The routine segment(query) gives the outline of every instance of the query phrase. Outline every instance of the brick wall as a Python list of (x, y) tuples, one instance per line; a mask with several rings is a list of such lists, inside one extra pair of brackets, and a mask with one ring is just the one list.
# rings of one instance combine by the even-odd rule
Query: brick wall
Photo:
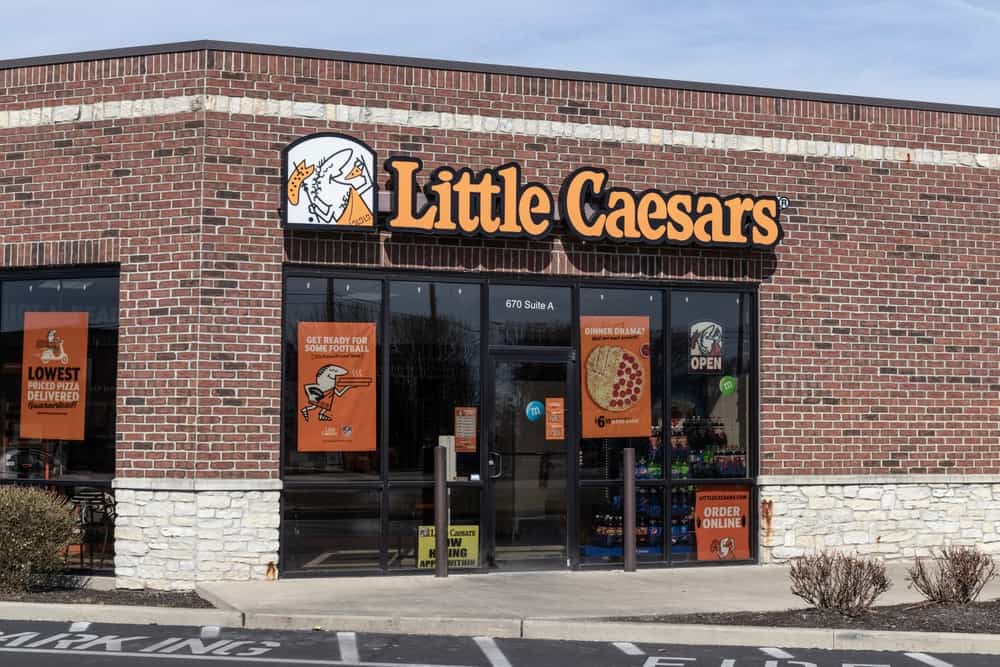
[[(136, 118), (121, 102), (191, 93), (201, 85), (199, 58), (193, 54), (124, 59), (0, 71), (0, 107), (7, 112), (7, 125), (16, 125), (18, 112), (77, 105), (77, 112), (63, 111), (61, 116), (42, 112), (24, 121), (27, 126), (0, 128), (0, 231), (4, 246), (3, 267), (121, 264), (117, 408), (117, 475), (183, 477), (191, 474), (197, 455), (197, 371), (195, 338), (200, 284), (201, 179), (205, 120), (200, 112), (168, 113)], [(106, 118), (95, 119), (92, 109), (96, 104), (107, 110)], [(80, 111), (81, 105), (89, 105), (90, 113)]]
[[(749, 281), (760, 283), (762, 473), (998, 473), (1000, 448), (1000, 227), (1000, 117), (515, 76), (212, 51), (0, 71), (0, 220), (7, 266), (120, 262), (122, 275), (119, 398), (119, 476), (277, 477), (280, 428), (280, 271), (282, 263), (662, 279)], [(417, 155), (429, 170), (446, 163), (480, 169), (517, 159), (527, 177), (555, 188), (575, 167), (597, 163), (611, 172), (614, 185), (783, 195), (791, 201), (783, 215), (786, 237), (775, 253), (583, 244), (558, 232), (544, 242), (432, 239), (384, 234), (363, 236), (282, 231), (279, 224), (280, 148), (315, 130), (345, 131), (373, 146), (381, 159), (396, 152)]]

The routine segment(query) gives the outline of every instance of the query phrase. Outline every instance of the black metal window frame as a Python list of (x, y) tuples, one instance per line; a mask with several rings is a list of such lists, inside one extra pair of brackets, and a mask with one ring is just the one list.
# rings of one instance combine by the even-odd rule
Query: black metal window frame
[[(314, 572), (284, 571), (283, 578), (431, 573), (413, 568), (388, 568), (389, 495), (393, 489), (432, 488), (431, 480), (391, 480), (388, 448), (390, 349), (388, 326), (390, 321), (389, 282), (396, 281), (476, 284), (480, 286), (481, 346), (480, 401), (492, 394), (484, 389), (491, 377), (490, 364), (494, 355), (537, 354), (545, 350), (575, 362), (579, 344), (580, 292), (583, 288), (626, 289), (630, 288), (658, 290), (661, 295), (664, 336), (663, 393), (664, 421), (668, 425), (671, 405), (671, 353), (672, 325), (670, 296), (675, 291), (715, 293), (735, 292), (747, 300), (749, 364), (749, 414), (746, 476), (737, 478), (693, 479), (673, 479), (670, 474), (669, 435), (664, 436), (664, 476), (657, 480), (636, 480), (637, 487), (660, 487), (664, 500), (664, 533), (670, 524), (668, 498), (675, 487), (741, 486), (749, 489), (750, 539), (751, 560), (733, 561), (704, 561), (674, 560), (666, 533), (664, 558), (657, 560), (639, 560), (639, 568), (686, 567), (721, 567), (758, 562), (758, 494), (756, 480), (759, 473), (759, 333), (758, 284), (727, 281), (695, 281), (553, 277), (503, 273), (473, 274), (454, 271), (383, 270), (366, 268), (326, 267), (303, 264), (284, 264), (282, 271), (282, 302), (280, 475), (284, 489), (341, 489), (378, 490), (380, 499), (379, 567), (375, 568), (320, 569)], [(378, 280), (381, 284), (380, 318), (382, 347), (379, 357), (383, 380), (378, 390), (381, 405), (378, 434), (379, 480), (299, 480), (285, 474), (287, 400), (285, 374), (291, 360), (286, 358), (284, 335), (288, 278)], [(490, 344), (490, 286), (495, 285), (516, 285), (571, 288), (571, 345), (567, 347), (533, 347)], [(570, 569), (618, 569), (620, 564), (582, 561), (579, 554), (579, 489), (586, 487), (619, 487), (624, 480), (582, 480), (579, 473), (580, 437), (568, 443), (567, 526)], [(480, 455), (480, 481), (450, 481), (447, 486), (480, 488), (480, 517), (486, 517), (487, 456)], [(572, 411), (567, 410), (578, 422), (580, 413), (579, 378), (571, 378)], [(281, 494), (280, 562), (286, 561), (284, 493)], [(492, 406), (482, 405), (478, 425), (480, 448), (492, 410)], [(463, 572), (486, 572), (483, 567)], [(481, 521), (487, 527), (491, 521)]]
[[(65, 266), (50, 268), (0, 270), (0, 284), (11, 281), (79, 279), (85, 277), (118, 279), (120, 288), (120, 267), (115, 264)], [(0, 485), (18, 485), (60, 488), (85, 486), (111, 489), (114, 474), (112, 470), (112, 477), (106, 480), (85, 480), (69, 478), (43, 479), (8, 479), (0, 478)], [(115, 438), (113, 447), (117, 462), (117, 438)], [(0, 308), (2, 308), (2, 293), (0, 293)]]

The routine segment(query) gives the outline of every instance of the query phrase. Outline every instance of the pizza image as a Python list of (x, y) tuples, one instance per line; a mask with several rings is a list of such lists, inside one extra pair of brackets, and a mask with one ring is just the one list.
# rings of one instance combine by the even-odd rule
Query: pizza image
[(603, 409), (615, 412), (620, 412), (630, 409), (639, 402), (644, 393), (646, 381), (643, 368), (635, 354), (621, 347), (609, 345), (599, 345), (592, 350), (586, 361), (586, 389), (592, 400)]

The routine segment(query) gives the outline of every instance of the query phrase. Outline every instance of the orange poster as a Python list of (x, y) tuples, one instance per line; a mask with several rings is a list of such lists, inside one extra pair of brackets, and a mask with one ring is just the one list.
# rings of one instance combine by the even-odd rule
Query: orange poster
[(545, 397), (545, 440), (561, 440), (565, 439), (565, 402), (563, 397)]
[(376, 387), (376, 323), (301, 322), (298, 326), (298, 350), (297, 451), (374, 451), (376, 447), (377, 392)]
[(454, 427), (455, 451), (459, 453), (475, 453), (477, 450), (477, 407), (454, 407)]
[(749, 535), (749, 490), (742, 487), (714, 487), (697, 489), (695, 501), (695, 532), (698, 560), (748, 560), (750, 556)]
[(581, 320), (581, 369), (582, 437), (590, 438), (650, 437), (651, 433), (651, 383), (649, 338), (649, 318), (645, 316), (583, 316)]
[(25, 312), (24, 317), (24, 331), (22, 364), (20, 438), (25, 439), (84, 440), (87, 375), (88, 318), (87, 312)]

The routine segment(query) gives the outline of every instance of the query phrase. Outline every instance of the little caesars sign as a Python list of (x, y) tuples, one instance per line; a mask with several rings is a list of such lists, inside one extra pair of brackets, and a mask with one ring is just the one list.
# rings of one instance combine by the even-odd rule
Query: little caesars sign
[[(607, 240), (660, 245), (692, 245), (710, 247), (740, 247), (766, 249), (778, 245), (783, 235), (777, 196), (729, 195), (651, 189), (640, 192), (615, 186), (608, 171), (595, 167), (580, 168), (566, 176), (556, 198), (544, 184), (523, 181), (520, 165), (511, 163), (478, 172), (465, 168), (441, 167), (424, 176), (421, 159), (395, 156), (386, 160), (383, 166), (393, 186), (390, 213), (385, 226), (392, 231), (502, 238), (544, 238), (552, 229), (556, 212), (572, 234), (585, 241)], [(365, 144), (345, 135), (324, 133), (303, 137), (283, 150), (282, 214), (284, 226), (311, 229), (376, 228), (376, 154)], [(426, 201), (417, 202), (421, 190)]]

